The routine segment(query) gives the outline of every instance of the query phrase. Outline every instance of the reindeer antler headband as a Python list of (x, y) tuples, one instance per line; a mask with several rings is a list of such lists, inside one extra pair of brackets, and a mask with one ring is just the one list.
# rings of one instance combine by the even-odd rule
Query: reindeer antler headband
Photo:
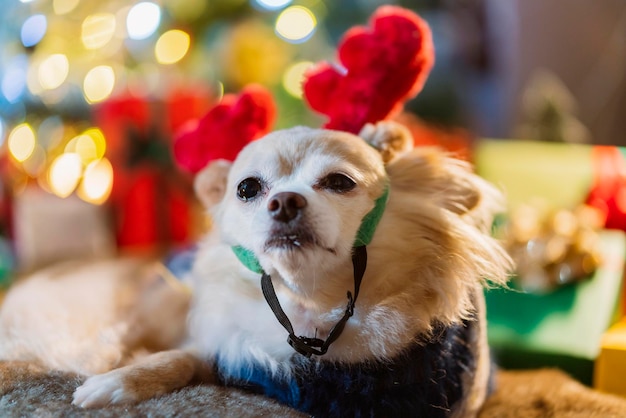
[[(370, 20), (369, 27), (355, 26), (345, 33), (338, 47), (338, 65), (321, 62), (306, 72), (303, 87), (304, 97), (312, 109), (329, 117), (325, 128), (357, 133), (367, 123), (372, 123), (391, 118), (401, 111), (405, 102), (419, 93), (434, 63), (434, 53), (430, 30), (425, 22), (412, 11), (397, 6), (382, 6), (375, 11)], [(206, 166), (210, 161), (218, 159), (234, 160), (240, 150), (250, 142), (261, 137), (271, 130), (276, 116), (276, 107), (270, 93), (261, 86), (252, 85), (244, 88), (238, 96), (227, 95), (199, 121), (197, 127), (184, 133), (177, 138), (174, 145), (174, 155), (180, 166), (194, 174)]]

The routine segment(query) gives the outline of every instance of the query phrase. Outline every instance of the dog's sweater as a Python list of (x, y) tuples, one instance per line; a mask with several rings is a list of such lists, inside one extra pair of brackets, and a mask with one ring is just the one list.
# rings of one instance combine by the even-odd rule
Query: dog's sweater
[(449, 327), (438, 327), (428, 342), (416, 342), (390, 361), (373, 361), (356, 364), (345, 364), (305, 358), (295, 353), (291, 361), (294, 372), (289, 380), (275, 378), (264, 368), (252, 364), (234, 372), (220, 362), (219, 355), (216, 363), (217, 373), (223, 383), (266, 395), (294, 408), (317, 417), (406, 417), (411, 416), (434, 417), (447, 417), (455, 403), (463, 398), (464, 388), (464, 376), (475, 373), (476, 361), (468, 343), (475, 321), (466, 321), (462, 324)]

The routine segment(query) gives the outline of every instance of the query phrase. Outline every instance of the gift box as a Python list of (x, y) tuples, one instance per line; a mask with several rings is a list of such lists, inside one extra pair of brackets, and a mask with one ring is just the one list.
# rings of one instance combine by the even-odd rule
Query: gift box
[(515, 368), (560, 367), (586, 384), (591, 384), (594, 362), (600, 352), (602, 335), (614, 321), (619, 310), (620, 295), (626, 250), (626, 235), (621, 231), (604, 231), (600, 237), (602, 262), (592, 277), (578, 284), (565, 286), (546, 294), (536, 294), (504, 289), (493, 289), (486, 291), (487, 315), (489, 342), (499, 365), (505, 368)]
[[(591, 277), (576, 284), (568, 284), (544, 294), (526, 293), (518, 290), (494, 289), (486, 292), (489, 341), (498, 362), (503, 368), (560, 367), (586, 384), (592, 384), (594, 363), (600, 352), (602, 335), (622, 313), (621, 293), (626, 249), (626, 239), (623, 231), (603, 229), (599, 234), (600, 265)], [(621, 150), (609, 147), (524, 141), (483, 140), (474, 149), (474, 160), (478, 173), (501, 188), (507, 197), (509, 213), (528, 202), (540, 202), (543, 207), (572, 209), (588, 201), (591, 192), (608, 173), (599, 173), (608, 154), (614, 162), (616, 156), (622, 157)], [(616, 168), (608, 171), (618, 176), (624, 175)]]
[(33, 270), (60, 261), (84, 258), (106, 258), (115, 254), (114, 240), (110, 230), (109, 217), (104, 207), (90, 204), (73, 195), (63, 199), (33, 186), (14, 196), (14, 218), (13, 233), (16, 263), (16, 269), (21, 272)]
[(600, 353), (595, 365), (594, 380), (594, 387), (605, 392), (626, 396), (626, 357), (626, 320), (622, 319), (622, 321), (614, 325), (602, 336)]
[(474, 153), (474, 163), (479, 174), (504, 190), (509, 208), (514, 208), (529, 201), (539, 199), (559, 208), (571, 208), (585, 201), (594, 179), (594, 166), (592, 160), (592, 146), (583, 145), (548, 143), (520, 140), (481, 140), (476, 146)]
[(146, 100), (130, 96), (119, 96), (105, 102), (95, 109), (95, 121), (107, 138), (109, 157), (114, 167), (114, 181), (109, 203), (112, 213), (117, 245), (123, 251), (159, 253), (173, 247), (184, 245), (197, 238), (198, 230), (194, 225), (198, 209), (193, 193), (191, 177), (177, 169), (172, 160), (172, 139), (178, 130), (203, 115), (214, 99), (208, 89), (200, 88), (194, 90), (178, 90), (161, 100)]

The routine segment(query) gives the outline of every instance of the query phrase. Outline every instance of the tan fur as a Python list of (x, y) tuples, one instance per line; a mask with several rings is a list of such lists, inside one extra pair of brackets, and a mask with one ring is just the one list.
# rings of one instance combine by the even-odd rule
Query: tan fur
[[(251, 360), (263, 364), (275, 374), (288, 374), (287, 361), (294, 353), (285, 340), (286, 334), (264, 301), (259, 286), (259, 275), (243, 267), (230, 248), (237, 244), (252, 251), (271, 278), (282, 306), (292, 322), (297, 334), (325, 338), (345, 310), (346, 290), (353, 290), (352, 245), (363, 218), (374, 206), (374, 202), (388, 185), (389, 201), (368, 250), (368, 262), (355, 312), (341, 336), (330, 348), (325, 359), (349, 363), (389, 359), (417, 339), (428, 338), (434, 323), (450, 325), (472, 317), (479, 323), (470, 347), (477, 356), (478, 370), (469, 379), (464, 403), (455, 406), (457, 416), (473, 416), (484, 400), (488, 367), (482, 285), (503, 283), (511, 266), (509, 257), (489, 233), (491, 219), (502, 203), (498, 191), (473, 173), (469, 165), (429, 148), (411, 149), (412, 140), (407, 131), (387, 122), (365, 128), (362, 134), (371, 145), (348, 133), (300, 128), (274, 132), (245, 148), (233, 164), (213, 163), (197, 176), (195, 187), (200, 199), (211, 212), (215, 227), (202, 242), (188, 282), (193, 288), (186, 344), (175, 344), (179, 313), (185, 310), (188, 299), (157, 287), (146, 300), (132, 292), (130, 299), (139, 302), (124, 325), (134, 324), (138, 337), (131, 341), (132, 333), (119, 332), (118, 358), (104, 365), (122, 367), (90, 378), (76, 391), (74, 403), (84, 407), (141, 400), (184, 386), (197, 377), (211, 381), (211, 361), (216, 354), (233, 367)], [(311, 243), (287, 249), (266, 244), (276, 231), (276, 223), (268, 213), (268, 202), (280, 192), (298, 193), (308, 202), (299, 223), (314, 237)], [(247, 203), (236, 197), (237, 186), (246, 178), (257, 178), (264, 185), (259, 195)], [(323, 178), (336, 172), (353, 179), (356, 187), (343, 193), (324, 189)], [(22, 339), (15, 323), (24, 310), (8, 313), (4, 309), (0, 314), (0, 324), (11, 331), (12, 338), (28, 346), (36, 337)], [(136, 358), (136, 348), (150, 341), (153, 348), (173, 350)], [(35, 289), (15, 293), (7, 298), (7, 304), (14, 306), (26, 302)], [(161, 338), (154, 338), (159, 324), (175, 325)], [(55, 366), (51, 356), (38, 352), (42, 363)], [(16, 354), (0, 347), (0, 359)], [(165, 305), (170, 307), (171, 321), (161, 311)], [(119, 315), (108, 322), (119, 325)], [(175, 303), (159, 302), (171, 297)]]

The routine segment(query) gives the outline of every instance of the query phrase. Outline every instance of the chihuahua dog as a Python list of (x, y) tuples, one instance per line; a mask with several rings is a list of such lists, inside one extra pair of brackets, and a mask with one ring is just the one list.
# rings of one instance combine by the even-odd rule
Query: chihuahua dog
[[(0, 317), (1, 357), (35, 359), (49, 366), (91, 375), (74, 393), (74, 404), (88, 408), (123, 402), (135, 402), (178, 389), (196, 380), (234, 386), (261, 393), (314, 416), (475, 416), (488, 393), (491, 367), (486, 338), (482, 285), (504, 283), (511, 268), (510, 258), (490, 233), (492, 218), (502, 203), (500, 192), (472, 172), (468, 164), (433, 149), (412, 147), (413, 141), (406, 129), (390, 121), (366, 126), (358, 136), (343, 132), (299, 127), (273, 132), (243, 148), (234, 162), (214, 161), (196, 176), (196, 193), (212, 215), (213, 227), (197, 249), (191, 270), (181, 280), (191, 288), (191, 296), (159, 285), (140, 272), (146, 269), (129, 261), (104, 263), (97, 274), (70, 266), (28, 281), (8, 294)], [(107, 291), (83, 284), (111, 274), (136, 278), (132, 280), (100, 278)], [(73, 287), (60, 302), (49, 302), (63, 285)], [(109, 315), (79, 314), (97, 308)], [(33, 313), (43, 305), (50, 315)], [(54, 327), (63, 322), (61, 335)]]

